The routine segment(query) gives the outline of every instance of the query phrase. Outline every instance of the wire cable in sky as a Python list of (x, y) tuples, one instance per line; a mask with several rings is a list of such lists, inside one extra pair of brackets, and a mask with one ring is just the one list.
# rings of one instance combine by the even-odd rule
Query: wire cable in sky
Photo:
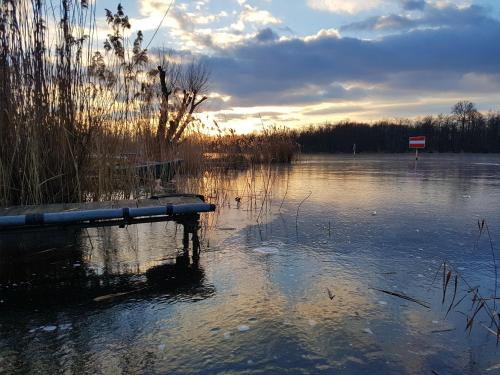
[(146, 46), (145, 49), (147, 50), (156, 36), (163, 23), (171, 8), (175, 0), (172, 0), (169, 5), (161, 21), (157, 27), (150, 40)]

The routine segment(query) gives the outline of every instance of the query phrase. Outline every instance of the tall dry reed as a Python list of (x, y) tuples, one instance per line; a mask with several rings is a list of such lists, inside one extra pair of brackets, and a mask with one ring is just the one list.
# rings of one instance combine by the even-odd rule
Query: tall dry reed
[[(96, 2), (85, 0), (0, 0), (0, 205), (33, 204), (126, 198), (150, 194), (154, 189), (155, 179), (139, 176), (133, 166), (153, 161), (163, 161), (177, 158), (185, 161), (177, 172), (196, 178), (208, 171), (220, 170), (214, 161), (222, 162), (223, 171), (235, 166), (234, 160), (240, 160), (245, 167), (258, 163), (291, 161), (296, 147), (290, 134), (284, 129), (270, 128), (258, 135), (238, 136), (233, 132), (209, 137), (203, 134), (203, 126), (193, 113), (196, 106), (207, 98), (196, 98), (198, 85), (205, 87), (208, 73), (193, 62), (177, 66), (168, 53), (157, 57), (148, 54), (141, 31), (131, 36), (129, 20), (121, 4), (115, 11), (106, 10), (105, 14), (109, 29), (108, 37), (98, 45), (96, 34)], [(174, 136), (175, 144), (159, 139), (159, 123), (165, 122), (165, 115), (178, 129)], [(162, 95), (159, 78), (162, 72), (170, 72), (173, 93), (167, 102)], [(189, 87), (195, 88), (190, 95)]]

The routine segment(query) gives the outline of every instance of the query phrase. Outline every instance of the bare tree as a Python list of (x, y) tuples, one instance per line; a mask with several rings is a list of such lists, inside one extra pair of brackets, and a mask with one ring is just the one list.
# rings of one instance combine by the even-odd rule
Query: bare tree
[(209, 78), (210, 75), (205, 65), (200, 62), (194, 61), (186, 65), (183, 65), (173, 62), (168, 57), (158, 69), (161, 88), (161, 100), (159, 122), (156, 135), (159, 146), (165, 145), (172, 145), (178, 143), (187, 127), (194, 121), (194, 112), (208, 99), (207, 94)]
[(466, 133), (470, 133), (470, 130), (476, 120), (480, 114), (473, 103), (469, 101), (459, 101), (452, 107), (452, 112), (460, 126), (461, 148), (463, 150), (465, 146), (466, 140)]
[(169, 109), (171, 96), (174, 95), (176, 88), (181, 80), (181, 71), (180, 66), (172, 61), (172, 53), (167, 54), (169, 55), (163, 57), (162, 65), (158, 66), (159, 77), (161, 86), (161, 91), (160, 114), (156, 137), (160, 148), (166, 139), (166, 131), (169, 120)]
[(459, 101), (453, 106), (452, 111), (461, 127), (461, 131), (463, 134), (468, 124), (470, 124), (478, 112), (475, 106), (472, 102), (468, 101)]

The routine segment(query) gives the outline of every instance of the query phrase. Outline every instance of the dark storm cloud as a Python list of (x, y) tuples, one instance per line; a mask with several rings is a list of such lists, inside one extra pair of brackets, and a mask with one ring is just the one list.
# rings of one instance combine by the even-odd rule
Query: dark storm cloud
[[(396, 83), (410, 90), (418, 86), (418, 90), (438, 90), (443, 85), (434, 85), (436, 78), (455, 81), (467, 73), (499, 75), (500, 71), (500, 22), (487, 17), (487, 21), (477, 25), (468, 24), (460, 27), (418, 30), (371, 41), (366, 41), (353, 38), (340, 38), (328, 35), (307, 40), (297, 39), (276, 41), (264, 44), (255, 42), (226, 49), (223, 55), (205, 57), (213, 73), (213, 85), (216, 90), (232, 96), (231, 104), (253, 105), (316, 102), (320, 99), (339, 98), (355, 98), (365, 95), (360, 88), (357, 93), (345, 89), (338, 83), (356, 81), (372, 84), (395, 84), (394, 77), (405, 77)], [(454, 86), (452, 81), (448, 86)]]
[(424, 0), (402, 0), (402, 3), (403, 9), (408, 10), (422, 10), (424, 9), (426, 5), (426, 1)]
[(255, 38), (260, 42), (264, 42), (273, 41), (277, 40), (279, 37), (271, 28), (267, 28), (260, 30), (257, 34)]
[(387, 16), (374, 16), (358, 22), (348, 24), (341, 27), (341, 31), (373, 30), (392, 30), (409, 29), (414, 27), (418, 25), (416, 21), (404, 16), (392, 14)]
[(341, 31), (372, 31), (376, 30), (380, 31), (387, 30), (406, 30), (417, 27), (457, 27), (488, 24), (495, 21), (490, 18), (488, 14), (488, 10), (484, 7), (476, 5), (471, 5), (467, 7), (459, 7), (452, 4), (445, 7), (439, 7), (424, 3), (425, 7), (412, 9), (422, 10), (422, 14), (417, 17), (412, 17), (394, 14), (386, 16), (374, 16), (361, 21), (356, 22), (345, 25), (340, 28)]

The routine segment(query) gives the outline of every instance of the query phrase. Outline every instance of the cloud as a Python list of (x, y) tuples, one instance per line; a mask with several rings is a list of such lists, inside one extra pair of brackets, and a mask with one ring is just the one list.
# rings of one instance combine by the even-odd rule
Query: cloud
[[(417, 16), (402, 15), (394, 14), (386, 16), (378, 16), (370, 17), (364, 20), (345, 25), (340, 28), (341, 31), (351, 31), (358, 30), (373, 31), (396, 30), (400, 31), (420, 27), (460, 27), (477, 25), (494, 22), (490, 17), (486, 8), (476, 5), (460, 6), (456, 4), (439, 2), (432, 4), (424, 2), (425, 7), (419, 8), (411, 8), (422, 10), (421, 15)], [(415, 7), (414, 2), (403, 2), (404, 7), (410, 5)]]
[(424, 9), (426, 5), (426, 1), (424, 0), (400, 0), (402, 1), (402, 5), (404, 10), (410, 10), (408, 11), (415, 10), (422, 10)]
[(416, 21), (404, 16), (392, 14), (387, 16), (378, 16), (370, 17), (362, 21), (357, 22), (348, 24), (341, 27), (340, 31), (372, 30), (395, 30), (408, 29), (416, 26)]
[(265, 42), (274, 41), (278, 39), (279, 37), (273, 30), (269, 28), (265, 28), (265, 29), (260, 30), (257, 34), (255, 38), (260, 42)]
[(165, 13), (168, 8), (170, 3), (162, 0), (140, 0), (139, 3), (139, 11), (141, 15), (146, 16), (156, 13)]
[(310, 42), (324, 38), (331, 38), (329, 37), (336, 38), (340, 38), (340, 33), (335, 29), (322, 29), (317, 32), (317, 33), (313, 35), (309, 35), (302, 38), (305, 42)]
[(265, 10), (258, 9), (257, 7), (253, 7), (247, 4), (244, 4), (244, 9), (240, 15), (240, 20), (243, 22), (250, 23), (258, 25), (264, 25), (277, 24), (281, 23), (281, 20), (273, 16), (269, 11)]
[[(371, 119), (394, 115), (409, 116), (431, 111), (447, 111), (453, 102), (463, 97), (487, 105), (500, 98), (498, 91), (500, 84), (500, 23), (487, 8), (468, 4), (463, 0), (379, 0), (378, 4), (393, 12), (381, 16), (369, 17), (341, 27), (342, 36), (336, 28), (327, 28), (304, 36), (282, 31), (286, 27), (280, 19), (259, 8), (251, 6), (244, 1), (234, 3), (236, 10), (225, 13), (224, 26), (214, 22), (215, 16), (199, 10), (177, 8), (166, 21), (170, 32), (182, 47), (189, 49), (208, 65), (212, 73), (211, 88), (215, 93), (207, 107), (211, 117), (228, 121), (234, 126), (246, 129), (260, 124), (259, 113), (265, 113), (265, 118), (274, 121), (300, 123), (349, 117)], [(362, 12), (374, 7), (371, 1), (309, 1), (309, 5), (316, 4), (316, 9), (348, 13)], [(347, 36), (350, 31), (367, 31), (371, 39), (363, 39)], [(155, 0), (141, 0), (152, 5)]]
[[(354, 38), (343, 38), (327, 34), (314, 38), (276, 40), (266, 43), (251, 42), (226, 48), (223, 54), (204, 58), (212, 68), (214, 89), (232, 97), (232, 103), (247, 106), (258, 105), (265, 102), (270, 104), (309, 103), (321, 101), (348, 100), (377, 95), (398, 95), (401, 91), (415, 95), (432, 92), (460, 90), (467, 94), (467, 88), (480, 90), (477, 77), (483, 77), (481, 81), (484, 85), (485, 77), (500, 77), (500, 42), (500, 23), (491, 19), (486, 25), (471, 25), (459, 28), (426, 29), (390, 36), (377, 40), (362, 40)], [(474, 78), (475, 84), (465, 80), (466, 76)]]
[[(260, 34), (262, 30), (266, 30), (268, 25), (277, 25), (283, 23), (280, 19), (274, 16), (269, 11), (247, 4), (244, 0), (238, 1), (238, 9), (232, 12), (222, 11), (211, 13), (207, 10), (208, 0), (192, 2), (179, 2), (174, 4), (163, 24), (168, 30), (175, 48), (187, 49), (199, 52), (207, 52), (207, 49), (217, 51), (232, 45), (256, 38), (272, 38), (276, 34)], [(139, 10), (142, 18), (131, 18), (132, 28), (139, 30), (152, 30), (156, 28), (168, 8), (169, 3), (164, 0), (139, 0)], [(221, 19), (225, 21), (224, 25), (220, 26)]]
[(314, 0), (308, 0), (307, 3), (312, 9), (326, 11), (336, 13), (347, 13), (352, 14), (373, 9), (374, 9), (381, 5), (382, 1), (380, 0)]

